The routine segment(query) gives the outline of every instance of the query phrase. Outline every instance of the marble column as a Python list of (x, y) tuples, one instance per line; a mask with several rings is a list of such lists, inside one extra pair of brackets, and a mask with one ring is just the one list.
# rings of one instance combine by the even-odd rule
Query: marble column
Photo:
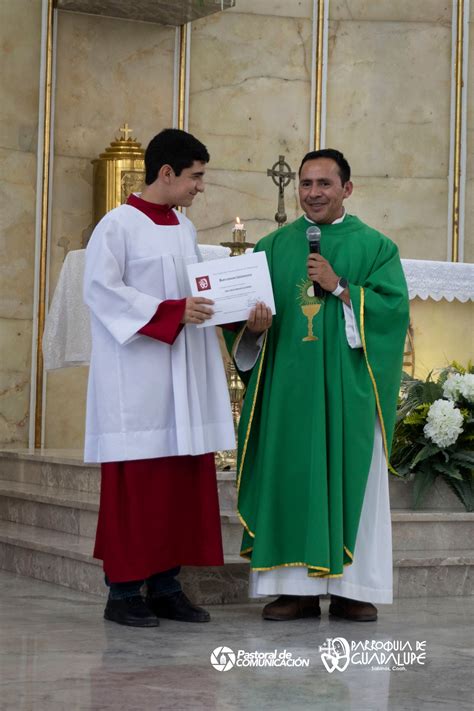
[(37, 122), (38, 118), (41, 0), (18, 0), (14, 3), (2, 3), (0, 28), (3, 86), (0, 106), (2, 131), (0, 141), (2, 215), (0, 241), (0, 446), (26, 446), (28, 439), (28, 421), (33, 302), (36, 179)]

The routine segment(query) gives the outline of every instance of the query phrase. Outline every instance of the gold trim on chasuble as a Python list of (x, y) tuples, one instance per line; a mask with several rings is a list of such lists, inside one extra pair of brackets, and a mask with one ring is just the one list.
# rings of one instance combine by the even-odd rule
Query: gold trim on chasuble
[[(319, 311), (325, 300), (310, 295), (309, 291), (313, 288), (313, 281), (303, 278), (297, 286), (299, 293), (297, 299), (303, 313), (308, 320), (308, 335), (302, 338), (302, 341), (315, 341), (319, 339), (313, 335), (312, 321)], [(262, 371), (266, 350), (268, 331), (266, 331), (263, 345), (252, 406), (242, 451), (242, 455), (237, 480), (237, 495), (239, 492), (241, 479), (257, 399), (259, 392)], [(329, 578), (341, 578), (343, 574), (328, 575), (330, 568), (310, 564), (306, 562), (293, 562), (266, 567), (251, 567), (252, 570), (262, 572), (287, 567), (306, 567), (308, 571), (308, 577)], [(237, 513), (244, 528), (251, 537), (255, 539), (255, 533), (251, 531), (238, 508)], [(232, 350), (233, 357), (244, 332), (245, 326), (238, 335)], [(240, 556), (250, 560), (253, 546), (241, 551)], [(352, 564), (353, 555), (345, 545), (344, 550), (351, 560), (349, 563), (344, 563), (344, 567)], [(319, 572), (309, 572), (313, 570)]]

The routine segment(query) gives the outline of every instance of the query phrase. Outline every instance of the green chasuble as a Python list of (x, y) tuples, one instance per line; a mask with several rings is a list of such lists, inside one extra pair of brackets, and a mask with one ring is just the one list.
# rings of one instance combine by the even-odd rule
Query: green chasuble
[[(255, 249), (266, 253), (275, 294), (276, 314), (256, 364), (250, 372), (241, 374), (247, 386), (239, 429), (238, 469), (238, 510), (244, 529), (241, 554), (250, 559), (253, 570), (266, 570), (283, 566), (307, 566), (310, 577), (342, 576), (343, 566), (351, 563), (371, 460), (377, 412), (380, 420), (387, 460), (394, 426), (408, 316), (407, 288), (396, 244), (355, 217), (347, 215), (342, 223), (321, 226), (321, 252), (337, 273), (349, 280), (350, 295), (364, 348), (351, 349), (347, 341), (342, 300), (328, 293), (323, 300), (316, 300), (306, 269), (308, 250), (306, 230), (310, 224), (304, 217), (260, 240)], [(241, 336), (226, 335), (228, 342), (234, 338), (234, 351)]]

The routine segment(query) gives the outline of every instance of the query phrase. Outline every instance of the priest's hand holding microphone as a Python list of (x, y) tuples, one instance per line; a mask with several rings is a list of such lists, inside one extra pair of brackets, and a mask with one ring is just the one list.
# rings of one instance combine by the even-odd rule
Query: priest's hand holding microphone
[(308, 228), (306, 234), (309, 244), (310, 252), (307, 261), (308, 276), (314, 284), (315, 297), (322, 297), (325, 292), (329, 292), (341, 299), (345, 304), (350, 305), (350, 295), (347, 280), (336, 275), (330, 264), (320, 253), (320, 241), (321, 233), (318, 227), (314, 226)]

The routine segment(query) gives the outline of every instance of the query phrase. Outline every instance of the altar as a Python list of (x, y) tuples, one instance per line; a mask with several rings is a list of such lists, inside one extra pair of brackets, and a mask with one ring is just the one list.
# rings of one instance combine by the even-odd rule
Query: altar
[[(80, 449), (82, 445), (85, 410), (87, 367), (90, 357), (91, 343), (88, 310), (82, 299), (82, 283), (86, 250), (73, 250), (66, 255), (47, 317), (43, 341), (44, 362), (48, 375), (46, 402), (46, 413), (44, 438), (45, 447)], [(473, 356), (473, 340), (474, 264), (407, 259), (402, 261), (410, 297), (411, 326), (405, 357), (404, 369), (418, 377), (425, 377), (430, 370), (443, 367), (453, 359), (465, 364)], [(204, 260), (228, 257), (231, 250), (227, 247), (201, 244), (199, 247)], [(53, 380), (68, 397), (69, 406), (65, 410), (48, 398), (48, 386)], [(52, 393), (59, 392), (57, 386)]]

